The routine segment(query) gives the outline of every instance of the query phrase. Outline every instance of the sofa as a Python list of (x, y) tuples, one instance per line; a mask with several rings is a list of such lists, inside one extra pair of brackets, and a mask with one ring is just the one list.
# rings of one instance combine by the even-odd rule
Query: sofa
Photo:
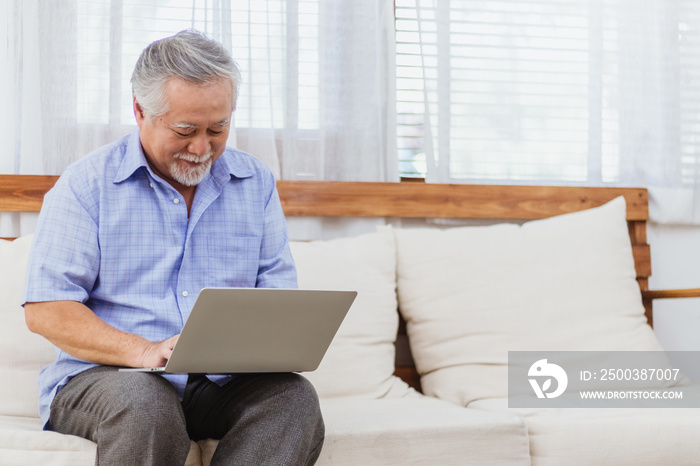
[[(667, 408), (512, 408), (508, 398), (508, 351), (662, 351), (647, 320), (649, 299), (643, 296), (648, 246), (636, 223), (645, 221), (635, 218), (640, 191), (583, 191), (564, 202), (556, 200), (558, 215), (547, 219), (552, 210), (517, 193), (519, 221), (477, 226), (428, 221), (417, 225), (385, 225), (364, 233), (332, 239), (290, 242), (302, 289), (353, 289), (359, 294), (316, 372), (304, 373), (317, 389), (326, 425), (326, 438), (318, 465), (607, 464), (697, 464), (700, 453), (700, 417), (696, 410)], [(30, 234), (10, 241), (0, 239), (0, 375), (5, 382), (0, 387), (0, 465), (94, 464), (96, 445), (88, 440), (40, 430), (36, 378), (40, 369), (54, 358), (54, 347), (26, 329), (21, 303), (25, 265), (32, 239)], [(279, 183), (280, 195), (287, 215), (337, 215), (338, 209), (351, 216), (444, 217), (494, 199), (468, 190), (473, 201), (463, 204), (461, 188), (400, 187), (408, 196), (394, 196), (396, 187), (370, 183), (347, 184)], [(0, 176), (0, 211), (3, 197), (19, 198), (25, 211), (43, 195), (35, 180), (12, 177), (12, 193), (2, 192), (4, 177)], [(187, 465), (208, 464), (217, 441), (191, 442)], [(449, 214), (445, 214), (431, 201), (435, 196), (424, 189), (446, 189), (450, 196), (438, 195)], [(534, 192), (537, 199), (549, 199), (553, 195), (546, 189)], [(349, 192), (359, 193), (357, 202), (347, 198)], [(405, 368), (406, 359), (414, 360), (415, 367)], [(519, 211), (540, 212), (531, 218)], [(366, 204), (375, 204), (369, 216)], [(326, 212), (329, 203), (340, 206)], [(380, 205), (391, 204), (390, 213)]]

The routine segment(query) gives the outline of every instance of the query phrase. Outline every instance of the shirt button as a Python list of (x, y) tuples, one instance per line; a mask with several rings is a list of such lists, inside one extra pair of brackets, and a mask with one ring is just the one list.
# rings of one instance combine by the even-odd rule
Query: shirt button
[(173, 200), (174, 204), (179, 204), (180, 202), (181, 201), (177, 198), (176, 198)]
[(153, 183), (149, 183), (149, 186), (152, 188), (154, 188)]
[(182, 294), (183, 297), (187, 297), (188, 296), (188, 292), (187, 291), (183, 291)]

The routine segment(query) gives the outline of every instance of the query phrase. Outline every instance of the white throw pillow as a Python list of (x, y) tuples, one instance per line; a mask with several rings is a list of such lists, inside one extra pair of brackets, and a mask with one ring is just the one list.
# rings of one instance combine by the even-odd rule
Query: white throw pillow
[(398, 293), (401, 312), (406, 320), (412, 351), (425, 393), (463, 405), (477, 399), (507, 396), (507, 351), (589, 351), (638, 350), (657, 351), (662, 349), (645, 319), (625, 217), (625, 199), (620, 197), (598, 208), (518, 225), (504, 224), (483, 227), (457, 227), (449, 229), (395, 229), (398, 255)]
[(0, 240), (0, 382), (0, 415), (38, 417), (38, 389), (37, 378), (41, 368), (53, 361), (55, 357), (53, 346), (41, 336), (32, 333), (27, 329), (21, 305), (25, 283), (25, 272), (33, 235), (28, 235), (12, 241)]
[(381, 227), (375, 233), (326, 241), (290, 242), (291, 251), (297, 266), (299, 287), (305, 289), (332, 289), (357, 291), (358, 295), (316, 372), (304, 373), (314, 385), (321, 398), (346, 397), (380, 398), (386, 396), (403, 396), (408, 390), (408, 386), (394, 375), (395, 346), (398, 324), (395, 273), (396, 262), (394, 237), (390, 227)]

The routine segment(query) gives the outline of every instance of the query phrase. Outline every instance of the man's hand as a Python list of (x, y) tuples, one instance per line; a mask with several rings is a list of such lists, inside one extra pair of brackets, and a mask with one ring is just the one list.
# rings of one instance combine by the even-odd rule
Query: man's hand
[(147, 368), (152, 367), (164, 367), (171, 355), (174, 347), (180, 335), (176, 335), (168, 339), (160, 342), (149, 342), (144, 350), (141, 360), (141, 367)]

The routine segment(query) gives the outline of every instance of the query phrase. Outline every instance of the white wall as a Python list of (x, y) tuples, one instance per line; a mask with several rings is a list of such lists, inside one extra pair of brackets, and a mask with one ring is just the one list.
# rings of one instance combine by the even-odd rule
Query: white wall
[[(649, 288), (654, 290), (667, 289), (700, 288), (700, 227), (659, 225), (650, 223), (647, 230), (647, 238), (651, 248), (652, 272), (649, 282)], [(700, 298), (654, 300), (654, 329), (664, 348), (669, 351), (700, 351)]]

